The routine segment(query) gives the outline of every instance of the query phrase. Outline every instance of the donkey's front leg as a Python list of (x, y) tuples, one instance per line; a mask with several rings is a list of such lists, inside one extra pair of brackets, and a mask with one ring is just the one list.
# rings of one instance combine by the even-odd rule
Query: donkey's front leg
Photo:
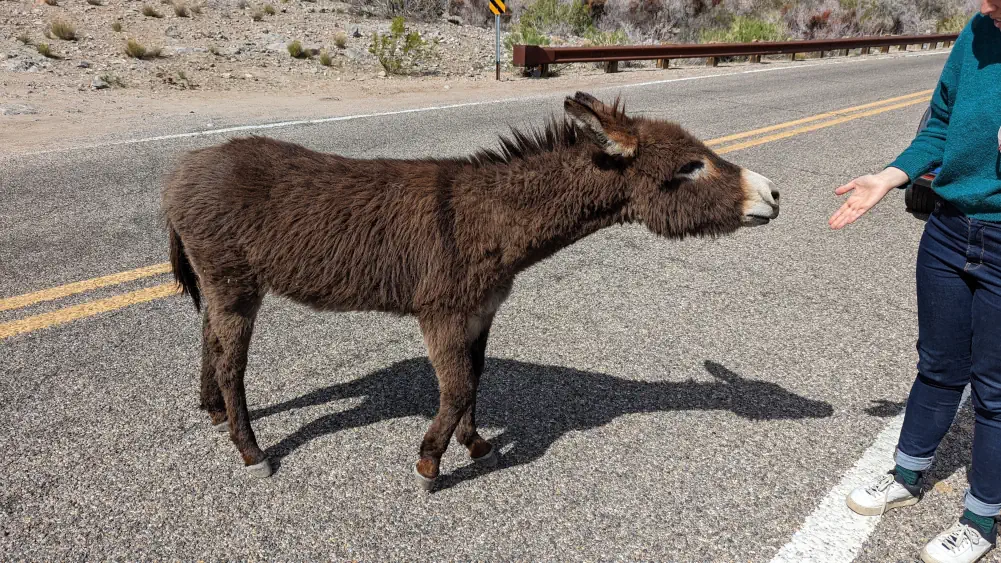
[(446, 449), (460, 419), (471, 405), (475, 394), (475, 386), (470, 355), (466, 338), (466, 320), (465, 315), (422, 315), (420, 323), (429, 355), (437, 376), (440, 396), (438, 412), (425, 435), (420, 448), (420, 458), (415, 467), (418, 481), (425, 490), (431, 490), (439, 473), (440, 460)]
[(485, 466), (491, 467), (497, 464), (498, 458), (496, 454), (495, 447), (481, 437), (476, 430), (475, 414), (476, 406), (476, 397), (480, 380), (485, 366), (485, 354), (488, 336), (493, 319), (492, 315), (482, 321), (480, 332), (476, 338), (469, 346), (469, 351), (473, 375), (473, 401), (460, 420), (455, 432), (455, 437), (457, 441), (466, 447), (472, 460)]

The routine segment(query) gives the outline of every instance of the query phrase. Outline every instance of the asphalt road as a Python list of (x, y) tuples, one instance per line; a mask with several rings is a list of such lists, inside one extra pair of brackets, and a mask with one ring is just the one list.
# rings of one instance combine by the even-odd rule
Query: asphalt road
[[(664, 241), (639, 226), (608, 228), (523, 273), (495, 322), (476, 414), (484, 435), (502, 448), (502, 462), (493, 472), (474, 467), (454, 444), (444, 458), (442, 489), (430, 496), (415, 487), (410, 471), (421, 438), (437, 406), (437, 388), (414, 321), (375, 314), (321, 314), (279, 299), (265, 300), (251, 349), (246, 389), (258, 438), (278, 467), (274, 477), (258, 481), (245, 474), (229, 438), (211, 431), (197, 406), (200, 321), (187, 298), (171, 297), (0, 340), (0, 559), (306, 559), (429, 560), (452, 559), (770, 561), (902, 406), (914, 375), (916, 324), (913, 266), (923, 222), (906, 212), (898, 191), (858, 224), (836, 233), (825, 222), (839, 204), (833, 188), (859, 174), (878, 170), (909, 143), (924, 106), (919, 103), (726, 154), (727, 158), (772, 178), (782, 191), (783, 212), (777, 222), (720, 240)], [(159, 177), (182, 151), (222, 140), (217, 135), (0, 158), (0, 298), (163, 262), (167, 249), (157, 214)], [(662, 83), (621, 89), (630, 111), (678, 121), (704, 140), (933, 88), (945, 57), (939, 54)], [(510, 125), (529, 125), (560, 109), (563, 91), (546, 98), (267, 130), (265, 134), (355, 156), (460, 155), (492, 142)], [(967, 412), (948, 439), (934, 472), (941, 481), (913, 511), (886, 515), (859, 554), (863, 561), (914, 561), (923, 542), (958, 517), (972, 426)], [(2, 323), (170, 281), (166, 274), (0, 313)]]

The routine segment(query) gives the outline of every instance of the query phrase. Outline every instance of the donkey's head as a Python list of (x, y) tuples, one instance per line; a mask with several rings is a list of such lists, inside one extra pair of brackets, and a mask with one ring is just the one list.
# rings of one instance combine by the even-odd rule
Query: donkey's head
[(628, 182), (627, 217), (644, 223), (656, 234), (673, 237), (692, 235), (719, 235), (729, 233), (743, 226), (763, 225), (777, 217), (779, 210), (779, 193), (767, 178), (723, 159), (676, 124), (657, 120), (628, 116), (615, 104), (609, 107), (587, 94), (579, 92), (573, 97), (567, 97), (564, 104), (565, 110), (583, 132), (599, 149), (593, 160), (596, 167), (613, 167), (621, 170)]

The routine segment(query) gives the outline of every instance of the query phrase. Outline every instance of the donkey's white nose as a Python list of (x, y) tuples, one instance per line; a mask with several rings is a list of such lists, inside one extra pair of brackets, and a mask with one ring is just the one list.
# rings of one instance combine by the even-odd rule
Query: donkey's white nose
[(744, 225), (762, 225), (777, 217), (779, 213), (779, 201), (780, 195), (771, 180), (757, 173), (747, 169), (742, 170), (742, 181), (745, 193), (744, 220)]

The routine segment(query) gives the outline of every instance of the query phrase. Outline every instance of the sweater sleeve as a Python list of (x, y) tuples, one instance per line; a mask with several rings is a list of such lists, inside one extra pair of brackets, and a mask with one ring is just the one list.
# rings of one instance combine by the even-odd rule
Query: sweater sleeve
[(925, 128), (913, 139), (911, 143), (888, 167), (895, 167), (905, 172), (911, 182), (941, 163), (946, 143), (946, 136), (951, 113), (955, 100), (964, 56), (969, 49), (969, 45), (972, 35), (972, 25), (977, 16), (973, 16), (958, 37), (946, 62), (930, 102), (930, 114)]

